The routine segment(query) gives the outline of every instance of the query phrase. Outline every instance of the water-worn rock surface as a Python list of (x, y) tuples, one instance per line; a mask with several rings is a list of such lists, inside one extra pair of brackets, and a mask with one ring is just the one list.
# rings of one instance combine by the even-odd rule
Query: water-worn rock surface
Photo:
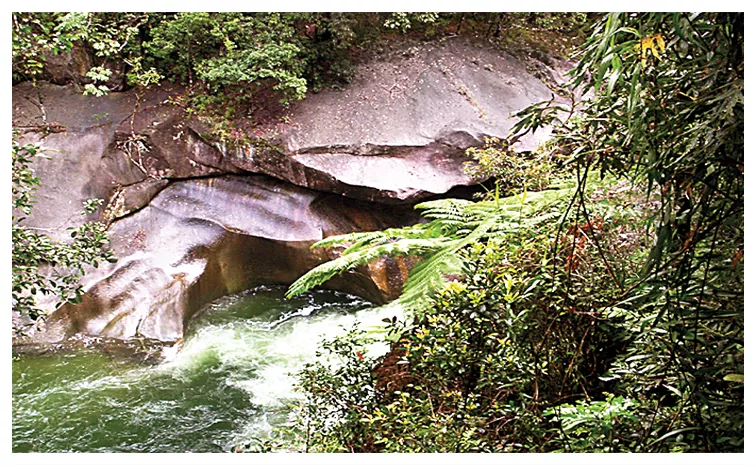
[[(65, 238), (65, 228), (95, 218), (109, 223), (118, 263), (93, 272), (85, 278), (87, 291), (83, 304), (65, 307), (49, 317), (46, 330), (35, 337), (55, 341), (77, 333), (122, 338), (138, 335), (163, 340), (177, 339), (194, 311), (209, 300), (262, 283), (290, 283), (307, 270), (328, 258), (325, 251), (311, 251), (308, 245), (328, 235), (409, 224), (417, 220), (410, 206), (418, 201), (474, 182), (463, 172), (464, 150), (481, 143), (484, 136), (506, 136), (514, 121), (510, 114), (535, 102), (553, 97), (550, 89), (513, 56), (492, 46), (451, 39), (432, 43), (407, 44), (361, 64), (353, 82), (343, 90), (325, 90), (293, 105), (281, 121), (256, 128), (257, 141), (246, 145), (223, 145), (208, 136), (208, 124), (186, 113), (184, 89), (167, 84), (141, 94), (131, 90), (97, 98), (85, 96), (71, 86), (18, 84), (13, 89), (13, 125), (22, 132), (22, 142), (41, 142), (51, 158), (38, 160), (34, 168), (43, 181), (29, 226), (47, 228), (55, 238)], [(388, 260), (332, 282), (330, 286), (382, 302), (396, 295), (407, 270), (403, 262)], [(81, 201), (93, 198), (105, 199), (103, 209), (88, 217), (80, 217)], [(514, 149), (531, 150), (537, 145), (538, 137), (524, 137)]]
[[(410, 209), (376, 206), (334, 195), (307, 190), (262, 175), (228, 176), (175, 182), (163, 190), (143, 209), (111, 224), (112, 247), (119, 259), (116, 264), (94, 270), (88, 277), (90, 284), (81, 304), (66, 306), (48, 317), (44, 339), (59, 340), (80, 333), (119, 338), (140, 336), (167, 341), (181, 337), (188, 319), (205, 304), (222, 296), (241, 291), (262, 283), (289, 284), (305, 272), (330, 257), (326, 250), (311, 250), (309, 245), (327, 236), (349, 232), (378, 229), (416, 220), (416, 214)], [(329, 283), (329, 287), (364, 296), (373, 301), (384, 302), (398, 294), (407, 271), (401, 260), (386, 260), (375, 266), (357, 270)]]
[[(288, 123), (280, 126), (273, 139), (283, 153), (244, 148), (232, 160), (235, 165), (247, 170), (263, 172), (306, 187), (379, 202), (405, 202), (447, 192), (454, 187), (473, 183), (462, 169), (467, 147), (482, 144), (484, 136), (506, 137), (515, 122), (511, 114), (539, 101), (551, 99), (552, 93), (546, 84), (527, 71), (525, 64), (512, 55), (488, 46), (451, 39), (444, 42), (407, 45), (370, 61), (360, 67), (352, 83), (342, 91), (328, 91), (313, 95), (293, 105)], [(549, 132), (525, 136), (512, 148), (517, 151), (533, 150)]]

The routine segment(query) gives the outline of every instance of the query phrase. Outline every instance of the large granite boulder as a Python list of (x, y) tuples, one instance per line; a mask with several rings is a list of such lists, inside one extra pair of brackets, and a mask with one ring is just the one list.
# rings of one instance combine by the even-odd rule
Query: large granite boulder
[[(52, 160), (39, 163), (40, 171), (47, 181), (40, 191), (57, 216), (74, 214), (83, 199), (97, 197), (106, 199), (110, 205), (104, 215), (108, 221), (137, 210), (170, 179), (182, 179), (226, 173), (263, 173), (303, 187), (381, 203), (405, 203), (448, 192), (452, 188), (475, 183), (463, 170), (466, 148), (481, 144), (484, 136), (506, 137), (514, 122), (511, 113), (554, 95), (518, 58), (490, 45), (473, 44), (461, 39), (450, 39), (443, 42), (408, 44), (361, 64), (352, 84), (345, 89), (320, 92), (294, 104), (283, 121), (255, 129), (252, 143), (228, 147), (208, 137), (209, 126), (187, 113), (182, 105), (184, 90), (167, 84), (139, 95), (135, 90), (98, 97), (84, 96), (70, 87), (42, 83), (36, 88), (27, 83), (13, 87), (14, 127), (37, 130), (28, 134), (29, 140), (41, 140), (56, 151)], [(549, 133), (525, 136), (514, 146), (514, 150), (531, 151)], [(59, 187), (63, 185), (70, 195), (60, 195)], [(61, 176), (74, 179), (58, 182)]]
[[(313, 95), (293, 106), (290, 126), (283, 131), (282, 139), (288, 152), (297, 154), (348, 153), (355, 155), (375, 155), (395, 152), (397, 147), (418, 148), (434, 143), (465, 149), (485, 135), (505, 137), (513, 125), (512, 113), (539, 101), (551, 99), (552, 92), (545, 83), (527, 71), (526, 64), (514, 56), (489, 44), (468, 42), (464, 39), (450, 39), (440, 42), (423, 42), (398, 48), (363, 64), (350, 85), (342, 91), (328, 91)], [(530, 137), (522, 140), (519, 149), (532, 150), (538, 140)]]
[[(527, 70), (533, 68), (514, 56), (488, 44), (472, 43), (462, 39), (450, 39), (443, 42), (408, 44), (368, 61), (359, 67), (353, 82), (343, 90), (331, 90), (311, 95), (293, 105), (286, 124), (278, 124), (269, 136), (276, 148), (247, 146), (237, 148), (230, 161), (240, 168), (281, 178), (298, 185), (378, 202), (407, 202), (447, 192), (455, 186), (469, 185), (474, 182), (463, 170), (466, 149), (483, 143), (483, 136), (506, 137), (516, 121), (511, 114), (534, 103), (555, 97), (550, 88), (540, 79)], [(532, 151), (549, 135), (549, 130), (523, 137), (513, 148), (517, 151)], [(560, 72), (541, 64), (539, 75), (550, 72), (548, 82), (561, 81)]]
[[(552, 96), (550, 89), (521, 60), (491, 45), (452, 39), (430, 43), (405, 44), (361, 63), (353, 83), (343, 90), (326, 90), (293, 105), (282, 119), (247, 132), (244, 144), (229, 146), (214, 140), (206, 123), (186, 111), (185, 89), (167, 84), (145, 92), (129, 91), (98, 97), (84, 96), (72, 86), (18, 84), (13, 89), (13, 124), (24, 142), (40, 142), (51, 157), (36, 161), (35, 168), (42, 181), (28, 226), (46, 228), (54, 238), (65, 239), (65, 228), (96, 219), (109, 223), (118, 263), (94, 271), (85, 278), (87, 293), (81, 305), (65, 307), (49, 316), (46, 332), (36, 334), (37, 339), (58, 340), (77, 333), (123, 338), (139, 335), (167, 341), (180, 337), (187, 319), (206, 302), (260, 283), (288, 283), (329, 257), (325, 251), (308, 249), (313, 242), (333, 234), (400, 226), (418, 221), (410, 206), (418, 201), (474, 182), (464, 173), (465, 149), (480, 144), (485, 136), (505, 137), (514, 123), (510, 113)], [(386, 260), (331, 282), (330, 286), (381, 302), (396, 296), (407, 273), (406, 262)], [(106, 200), (100, 211), (85, 218), (78, 214), (82, 201), (93, 198)], [(546, 133), (523, 138), (514, 149), (532, 150)], [(553, 71), (540, 67), (539, 76)]]

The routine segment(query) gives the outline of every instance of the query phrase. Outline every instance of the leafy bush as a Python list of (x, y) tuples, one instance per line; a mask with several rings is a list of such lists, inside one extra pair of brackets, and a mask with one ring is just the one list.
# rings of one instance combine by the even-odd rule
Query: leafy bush
[[(417, 310), (415, 321), (405, 327), (394, 324), (395, 340), (392, 353), (377, 366), (367, 365), (372, 374), (360, 380), (373, 390), (369, 402), (340, 420), (339, 435), (320, 445), (326, 450), (336, 450), (348, 442), (354, 450), (405, 452), (545, 451), (561, 447), (548, 441), (549, 426), (541, 410), (569, 399), (598, 395), (610, 384), (600, 379), (630, 337), (610, 305), (622, 291), (614, 283), (615, 279), (633, 280), (642, 266), (641, 257), (631, 258), (639, 245), (613, 248), (610, 259), (588, 236), (590, 227), (607, 238), (642, 234), (643, 225), (633, 212), (624, 212), (600, 203), (592, 212), (593, 223), (571, 222), (567, 231), (562, 233), (565, 245), (556, 256), (552, 256), (553, 239), (562, 223), (560, 215), (543, 216), (543, 210), (533, 209), (527, 213), (541, 219), (537, 229), (526, 227), (480, 237), (463, 245), (458, 252), (460, 266), (451, 282), (431, 292), (429, 304)], [(332, 402), (321, 393), (334, 391), (329, 386), (348, 384), (340, 373), (321, 369), (307, 371), (309, 403)], [(624, 262), (628, 270), (621, 278), (596, 271), (605, 267), (605, 261)], [(549, 206), (559, 212), (569, 203), (569, 196), (563, 196)], [(502, 210), (515, 197), (499, 199)], [(326, 390), (312, 391), (313, 382)], [(597, 188), (596, 195), (607, 196)], [(530, 224), (525, 215), (522, 224)], [(354, 390), (366, 389), (355, 384)], [(359, 440), (362, 448), (353, 447)]]
[(277, 44), (269, 43), (255, 50), (234, 51), (221, 58), (210, 59), (202, 63), (198, 69), (198, 75), (212, 87), (216, 92), (229, 85), (261, 83), (269, 80), (274, 82), (273, 89), (284, 95), (282, 102), (287, 103), (289, 99), (298, 100), (304, 98), (306, 90), (306, 81), (300, 77), (302, 66), (297, 60), (298, 48), (292, 44)]
[[(26, 227), (23, 222), (31, 212), (33, 204), (33, 192), (40, 182), (30, 167), (34, 157), (42, 156), (40, 147), (33, 144), (19, 145), (14, 138), (12, 145), (12, 202), (14, 211), (12, 221), (12, 309), (34, 320), (44, 316), (44, 312), (38, 307), (36, 297), (49, 294), (55, 296), (58, 306), (68, 302), (75, 303), (81, 301), (82, 287), (79, 281), (88, 266), (97, 267), (102, 261), (115, 261), (112, 253), (107, 249), (108, 239), (105, 225), (98, 222), (87, 222), (77, 228), (70, 228), (71, 242), (54, 242), (46, 235), (35, 228)], [(101, 201), (85, 201), (83, 214), (90, 213), (97, 209)]]
[(470, 175), (478, 179), (483, 180), (494, 178), (500, 191), (505, 194), (519, 193), (525, 190), (538, 191), (546, 189), (554, 180), (557, 164), (555, 158), (551, 152), (530, 154), (523, 154), (517, 153), (508, 148), (507, 142), (494, 138), (484, 137), (484, 147), (474, 147), (467, 150), (466, 154), (474, 159), (474, 162), (468, 162), (465, 167), (465, 171)]
[(555, 451), (564, 452), (632, 452), (640, 435), (638, 425), (640, 421), (634, 412), (638, 405), (637, 401), (608, 394), (606, 400), (588, 402), (584, 400), (579, 400), (573, 405), (561, 405), (544, 410), (543, 414), (547, 416), (553, 416), (552, 420), (559, 424), (556, 437), (552, 441), (561, 446)]
[(323, 341), (316, 357), (323, 359), (306, 365), (298, 375), (298, 385), (305, 395), (305, 400), (301, 405), (298, 414), (299, 426), (302, 432), (305, 451), (345, 451), (356, 452), (370, 450), (372, 446), (367, 424), (361, 421), (364, 415), (373, 410), (377, 404), (377, 393), (374, 387), (374, 379), (371, 369), (376, 363), (376, 358), (369, 355), (368, 346), (376, 341), (363, 331), (353, 327), (343, 335), (332, 340)]

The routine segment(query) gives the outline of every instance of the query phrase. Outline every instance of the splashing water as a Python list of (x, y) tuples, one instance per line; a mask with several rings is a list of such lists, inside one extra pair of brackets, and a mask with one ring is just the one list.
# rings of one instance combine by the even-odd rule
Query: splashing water
[(291, 300), (283, 299), (284, 289), (260, 287), (240, 294), (223, 298), (211, 304), (190, 322), (185, 342), (179, 352), (173, 347), (164, 349), (162, 364), (150, 365), (133, 357), (117, 356), (95, 347), (38, 355), (21, 355), (13, 361), (13, 452), (216, 452), (232, 450), (236, 445), (254, 438), (266, 439), (274, 426), (285, 423), (289, 401), (296, 399), (291, 374), (313, 359), (320, 341), (340, 334), (355, 323), (368, 331), (382, 328), (381, 319), (398, 314), (396, 309), (372, 308), (366, 301), (341, 293), (320, 290)]

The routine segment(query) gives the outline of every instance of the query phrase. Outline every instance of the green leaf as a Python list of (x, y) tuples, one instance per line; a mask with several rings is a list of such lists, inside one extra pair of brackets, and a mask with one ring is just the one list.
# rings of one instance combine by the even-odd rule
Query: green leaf
[(731, 382), (744, 383), (744, 375), (742, 374), (736, 374), (732, 373), (724, 376), (723, 380)]

